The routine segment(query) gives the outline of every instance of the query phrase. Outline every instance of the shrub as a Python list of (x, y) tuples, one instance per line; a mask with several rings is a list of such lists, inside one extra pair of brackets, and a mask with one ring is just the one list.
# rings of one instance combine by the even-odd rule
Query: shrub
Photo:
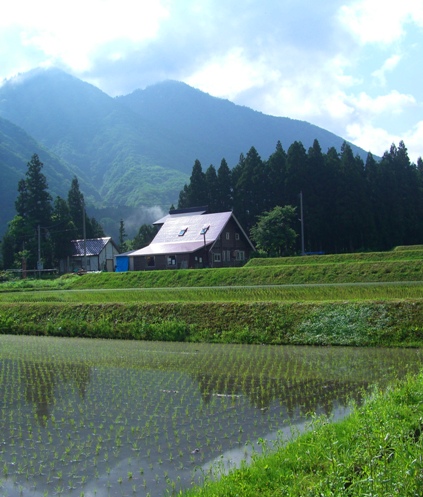
[(368, 345), (374, 341), (374, 334), (378, 332), (388, 324), (388, 319), (387, 314), (384, 310), (377, 312), (374, 308), (364, 305), (352, 304), (354, 305), (341, 305), (321, 306), (317, 307), (307, 319), (301, 322), (298, 328), (297, 341), (305, 344), (322, 345)]

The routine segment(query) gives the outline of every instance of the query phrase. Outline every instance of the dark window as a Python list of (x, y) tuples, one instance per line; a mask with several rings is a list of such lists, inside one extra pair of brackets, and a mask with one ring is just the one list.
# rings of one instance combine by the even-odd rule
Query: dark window
[(150, 267), (154, 267), (155, 265), (155, 257), (153, 256), (148, 256), (147, 259), (147, 266)]

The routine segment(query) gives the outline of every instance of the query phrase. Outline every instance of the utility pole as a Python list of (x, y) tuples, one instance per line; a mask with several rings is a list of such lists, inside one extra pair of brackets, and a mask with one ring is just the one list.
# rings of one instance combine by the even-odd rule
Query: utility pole
[(300, 211), (301, 231), (301, 255), (303, 256), (305, 255), (304, 236), (304, 224), (303, 205), (303, 195), (301, 190), (300, 195)]
[(82, 205), (83, 223), (83, 246), (84, 250), (83, 263), (83, 268), (86, 272), (87, 268), (87, 264), (86, 255), (87, 251), (86, 246), (86, 222), (85, 205), (84, 201), (82, 201)]
[(37, 264), (38, 276), (40, 279), (41, 272), (40, 272), (42, 268), (41, 265), (41, 228), (39, 224), (38, 225), (37, 229), (38, 239), (38, 257)]

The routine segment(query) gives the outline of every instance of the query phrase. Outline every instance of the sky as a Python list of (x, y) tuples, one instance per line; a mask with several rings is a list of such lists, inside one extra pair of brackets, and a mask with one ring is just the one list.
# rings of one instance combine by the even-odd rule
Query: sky
[[(423, 0), (255, 0), (74, 0), (70, 3), (59, 0), (15, 0), (2, 6), (0, 20), (0, 82), (37, 67), (58, 67), (73, 75), (98, 87), (111, 96), (122, 95), (168, 79), (181, 81), (210, 94), (267, 114), (303, 120), (326, 129), (378, 156), (403, 140), (413, 163), (423, 155)], [(280, 137), (285, 150), (289, 147)]]

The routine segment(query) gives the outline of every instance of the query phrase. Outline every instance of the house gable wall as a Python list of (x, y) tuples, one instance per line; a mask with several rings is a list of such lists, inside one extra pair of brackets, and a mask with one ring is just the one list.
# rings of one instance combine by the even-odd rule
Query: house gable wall
[[(115, 256), (119, 254), (119, 252), (113, 242), (109, 240), (102, 249), (99, 254), (86, 256), (87, 270), (90, 271), (100, 271), (105, 270), (111, 272), (113, 272), (115, 268)], [(84, 257), (80, 255), (74, 256), (69, 260), (70, 267), (68, 267), (67, 261), (63, 263), (64, 270), (76, 271), (84, 266)]]
[(211, 263), (209, 264), (213, 267), (220, 267), (241, 266), (249, 259), (252, 250), (250, 245), (243, 233), (232, 217), (226, 225), (221, 234), (214, 244), (210, 254)]

